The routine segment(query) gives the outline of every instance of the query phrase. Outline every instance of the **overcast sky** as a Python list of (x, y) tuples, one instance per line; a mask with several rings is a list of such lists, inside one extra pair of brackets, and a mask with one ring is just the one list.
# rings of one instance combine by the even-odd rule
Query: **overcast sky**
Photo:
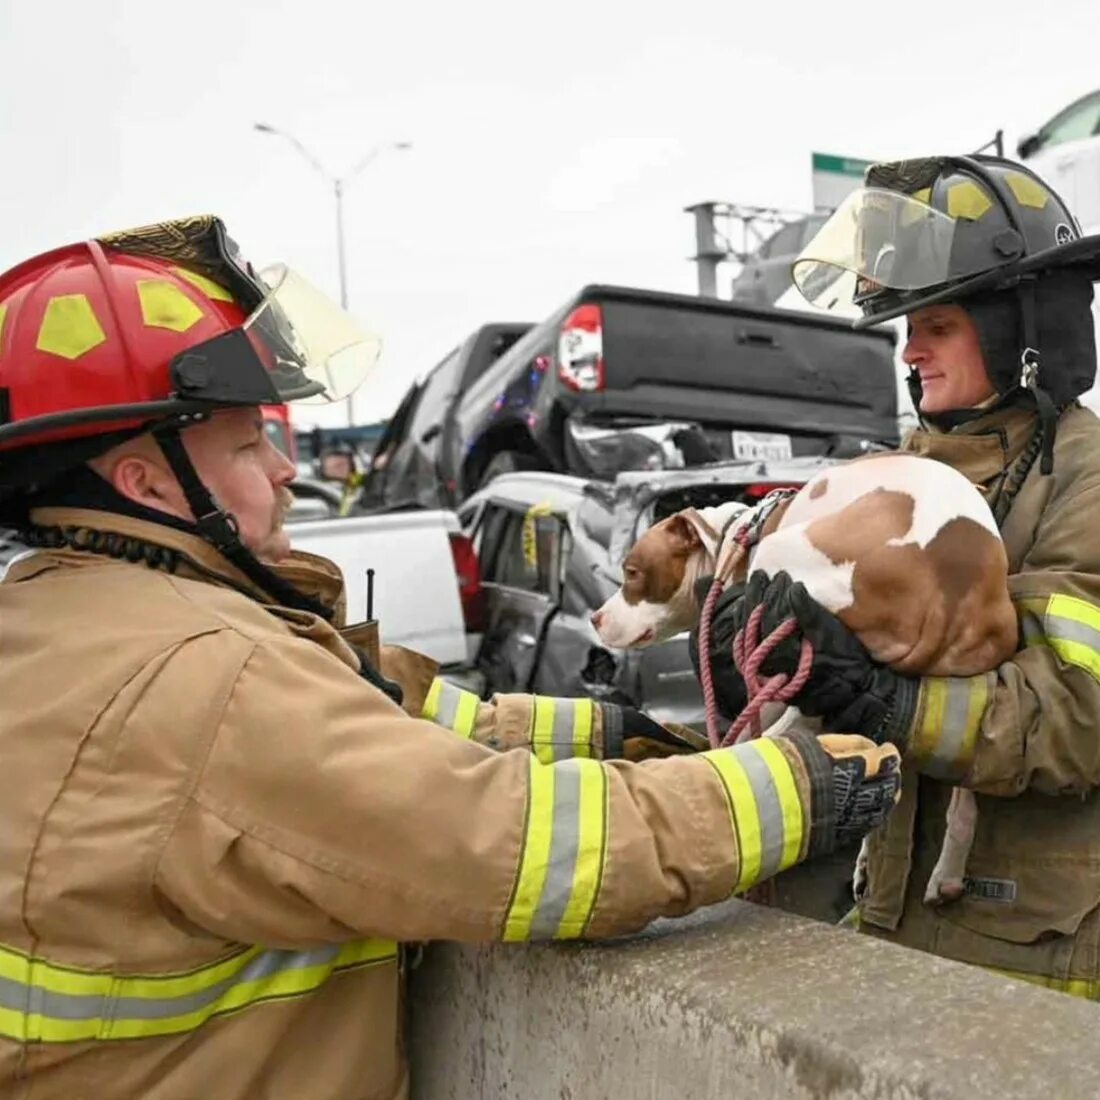
[(1100, 5), (1095, 0), (929, 5), (782, 2), (553, 3), (300, 0), (0, 0), (0, 211), (0, 267), (90, 234), (189, 213), (216, 211), (253, 261), (285, 260), (337, 294), (334, 207), (331, 190), (287, 142), (251, 129), (260, 120), (292, 132), (337, 176), (381, 142), (411, 140), (412, 150), (381, 155), (348, 188), (346, 211), (350, 309), (384, 337), (385, 350), (375, 376), (356, 401), (359, 420), (385, 417), (410, 383), (480, 323), (540, 319), (586, 282), (599, 281), (694, 292), (692, 224), (682, 207), (706, 198), (808, 208), (811, 150), (874, 158), (972, 150), (1004, 128), (1009, 145), (1079, 95), (1100, 86)]

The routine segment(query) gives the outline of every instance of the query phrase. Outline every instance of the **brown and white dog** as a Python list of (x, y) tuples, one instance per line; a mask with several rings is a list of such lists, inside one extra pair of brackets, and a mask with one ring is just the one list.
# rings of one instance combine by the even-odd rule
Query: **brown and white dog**
[[(868, 456), (822, 471), (770, 514), (750, 555), (730, 580), (742, 581), (749, 572), (786, 572), (854, 632), (875, 659), (904, 674), (965, 677), (992, 670), (1016, 650), (1018, 626), (1007, 588), (1007, 558), (994, 518), (978, 490), (954, 469), (931, 459), (892, 453)], [(623, 560), (623, 586), (591, 618), (604, 644), (632, 649), (662, 641), (699, 622), (696, 580), (717, 570), (731, 544), (730, 534), (751, 519), (751, 509), (734, 503), (717, 508), (687, 509), (656, 524), (641, 537)], [(973, 794), (957, 787), (948, 812), (948, 834), (924, 898), (931, 903), (953, 899), (963, 894), (965, 865), (977, 818)]]

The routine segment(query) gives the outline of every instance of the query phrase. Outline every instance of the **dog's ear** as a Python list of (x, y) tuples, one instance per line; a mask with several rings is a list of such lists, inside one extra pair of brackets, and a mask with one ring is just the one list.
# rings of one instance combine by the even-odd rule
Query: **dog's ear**
[(712, 546), (717, 536), (710, 527), (694, 508), (688, 508), (677, 513), (668, 519), (668, 529), (678, 548), (683, 554), (689, 554), (699, 546)]

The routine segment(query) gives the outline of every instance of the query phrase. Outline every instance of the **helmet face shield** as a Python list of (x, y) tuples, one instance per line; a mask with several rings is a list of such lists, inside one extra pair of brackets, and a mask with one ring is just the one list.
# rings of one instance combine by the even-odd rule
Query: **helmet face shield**
[(352, 317), (301, 275), (279, 263), (260, 272), (259, 281), (268, 289), (264, 299), (246, 319), (243, 329), (269, 373), (281, 400), (324, 403), (342, 400), (358, 388), (378, 361), (381, 347), (379, 338), (361, 330)]
[(359, 386), (378, 360), (380, 340), (362, 331), (351, 317), (303, 277), (281, 264), (262, 271), (258, 279), (267, 292), (239, 329), (224, 333), (177, 356), (170, 367), (176, 394), (187, 400), (231, 404), (329, 403), (345, 398)]
[(817, 308), (853, 316), (865, 299), (885, 291), (919, 291), (981, 271), (988, 261), (975, 255), (969, 265), (961, 263), (955, 243), (961, 221), (910, 195), (882, 188), (862, 188), (850, 194), (812, 239), (792, 265), (792, 279), (806, 300)]

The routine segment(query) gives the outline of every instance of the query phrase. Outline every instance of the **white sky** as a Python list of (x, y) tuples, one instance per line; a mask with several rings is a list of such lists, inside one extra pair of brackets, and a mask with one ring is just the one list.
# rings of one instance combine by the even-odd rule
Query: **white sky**
[(387, 416), (409, 383), (480, 323), (541, 319), (587, 281), (694, 292), (693, 229), (684, 205), (710, 199), (808, 208), (811, 149), (872, 159), (971, 150), (1005, 128), (1008, 146), (1077, 96), (1100, 86), (1100, 5), (1095, 0), (927, 5), (682, 0), (663, 4), (560, 0), (543, 5), (477, 0), (463, 4), (326, 0), (0, 0), (0, 269), (40, 251), (96, 233), (189, 213), (218, 212), (254, 263), (282, 258), (337, 295), (332, 192), (288, 143), (251, 130), (258, 119), (292, 132), (335, 174), (343, 174), (379, 141), (410, 140), (413, 150), (382, 155), (348, 188), (346, 212), (350, 309), (384, 336), (385, 352), (375, 376), (356, 399), (358, 420)]

